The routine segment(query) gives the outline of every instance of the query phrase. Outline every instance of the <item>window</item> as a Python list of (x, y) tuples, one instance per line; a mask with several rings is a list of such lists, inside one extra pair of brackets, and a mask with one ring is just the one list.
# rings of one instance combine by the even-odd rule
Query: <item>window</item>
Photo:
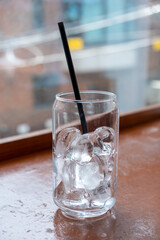
[(48, 75), (34, 76), (33, 79), (34, 99), (34, 103), (35, 107), (51, 107), (53, 103), (54, 99), (54, 97), (58, 91), (59, 79), (59, 78), (58, 74), (46, 74)]
[(35, 29), (38, 29), (43, 27), (44, 22), (44, 18), (43, 5), (43, 0), (34, 0), (33, 3), (33, 25)]
[(159, 24), (160, 14), (160, 4), (154, 1), (102, 0), (53, 0), (8, 1), (2, 0), (0, 4), (0, 76), (0, 138), (18, 134), (17, 130), (19, 126), (23, 127), (29, 126), (27, 131), (32, 131), (45, 128), (48, 124), (51, 118), (51, 107), (56, 93), (72, 90), (70, 79), (57, 25), (57, 21), (64, 21), (68, 38), (80, 38), (82, 44), (81, 49), (72, 51), (72, 55), (80, 90), (93, 89), (102, 89), (107, 91), (111, 91), (117, 94), (120, 110), (122, 112), (133, 110), (152, 104), (158, 103), (160, 98), (160, 73), (159, 69), (160, 55), (160, 28)]
[(72, 23), (79, 22), (81, 20), (82, 12), (82, 2), (80, 1), (66, 0), (64, 1), (63, 2), (63, 6), (64, 20), (65, 22)]

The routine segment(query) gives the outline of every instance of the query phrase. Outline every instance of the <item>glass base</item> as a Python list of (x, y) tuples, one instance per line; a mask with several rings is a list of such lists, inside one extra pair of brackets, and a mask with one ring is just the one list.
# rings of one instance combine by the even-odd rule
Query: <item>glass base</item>
[(71, 209), (68, 208), (63, 206), (63, 207), (56, 203), (56, 200), (55, 202), (61, 210), (63, 215), (66, 217), (74, 219), (83, 219), (99, 217), (99, 216), (103, 215), (109, 211), (115, 204), (116, 200), (115, 198), (111, 198), (111, 199), (108, 200), (110, 201), (107, 201), (104, 207), (99, 209), (95, 208), (97, 209), (86, 209), (82, 210), (84, 209), (79, 210)]

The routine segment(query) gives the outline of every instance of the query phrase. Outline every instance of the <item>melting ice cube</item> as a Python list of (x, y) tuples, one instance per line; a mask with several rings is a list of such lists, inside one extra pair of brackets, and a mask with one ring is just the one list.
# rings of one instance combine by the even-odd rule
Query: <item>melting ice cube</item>
[(77, 137), (71, 147), (72, 149), (72, 154), (71, 158), (72, 160), (77, 162), (77, 163), (81, 164), (91, 161), (92, 158), (93, 148), (92, 142), (89, 139), (88, 134), (83, 134), (85, 135), (81, 135)]
[(91, 204), (93, 207), (98, 206), (98, 207), (100, 206), (104, 206), (106, 201), (110, 198), (111, 198), (111, 192), (110, 188), (106, 187), (108, 186), (102, 185), (95, 190), (93, 195), (92, 196), (92, 202)]
[(115, 142), (115, 137), (114, 130), (111, 128), (103, 126), (104, 127), (97, 128), (94, 133), (96, 136), (97, 134), (97, 141), (98, 145), (101, 149), (102, 150), (102, 154), (105, 154), (110, 155), (114, 152)]
[(64, 157), (64, 156), (66, 152), (69, 148), (71, 144), (78, 135), (80, 135), (80, 130), (74, 127), (70, 128), (66, 128), (59, 132), (59, 135), (58, 133), (55, 149), (55, 155), (59, 157)]
[(66, 193), (71, 193), (69, 192), (73, 191), (74, 177), (73, 175), (74, 171), (74, 167), (72, 163), (73, 162), (67, 161), (65, 161), (64, 164), (62, 171), (62, 179)]
[(103, 126), (104, 127), (100, 127), (95, 130), (95, 132), (100, 138), (103, 142), (113, 142), (114, 140), (114, 135), (115, 137), (114, 131), (113, 129), (109, 127)]
[(75, 162), (70, 160), (66, 160), (64, 163), (64, 166), (62, 170), (62, 179), (64, 186), (65, 190), (67, 194), (72, 192), (76, 190), (77, 189), (84, 189), (84, 187), (81, 181), (80, 170), (81, 166)]
[(62, 170), (62, 179), (65, 189), (66, 193), (69, 193), (77, 189), (81, 189), (90, 190), (96, 189), (104, 179), (104, 174), (103, 169), (100, 163), (100, 162), (97, 161), (96, 157), (94, 157), (91, 162), (86, 163), (81, 165), (74, 161), (65, 161), (64, 166)]
[(90, 162), (85, 164), (80, 167), (79, 172), (79, 176), (81, 180), (81, 182), (83, 186), (86, 190), (92, 190), (96, 188), (100, 185), (101, 181), (103, 181), (104, 177), (104, 174), (101, 167), (98, 163), (97, 161), (92, 161)]
[(106, 127), (102, 127), (95, 130), (95, 132), (81, 135), (79, 130), (75, 128), (68, 128), (61, 131), (58, 135), (57, 139), (57, 143), (55, 151), (55, 155), (57, 159), (63, 161), (58, 163), (57, 164), (58, 172), (62, 172), (61, 177), (64, 185), (65, 191), (68, 194), (80, 189), (87, 192), (92, 193), (97, 189), (96, 195), (101, 193), (102, 196), (100, 200), (98, 196), (98, 201), (102, 201), (110, 195), (108, 190), (104, 189), (104, 185), (103, 188), (104, 192), (99, 189), (104, 181), (107, 188), (110, 186), (111, 176), (114, 166), (114, 159), (113, 155), (114, 147), (114, 130), (110, 128)]

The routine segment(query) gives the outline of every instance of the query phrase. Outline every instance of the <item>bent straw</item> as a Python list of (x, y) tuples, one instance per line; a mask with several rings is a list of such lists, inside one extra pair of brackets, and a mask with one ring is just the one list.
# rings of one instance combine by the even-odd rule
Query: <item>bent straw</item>
[[(80, 94), (76, 77), (72, 60), (69, 48), (68, 43), (64, 26), (63, 22), (60, 22), (58, 23), (59, 29), (61, 36), (62, 41), (65, 54), (69, 71), (72, 84), (74, 92), (75, 98), (77, 100), (81, 100)], [(81, 102), (77, 102), (77, 105), (80, 119), (82, 128), (83, 134), (88, 132), (87, 125), (83, 109), (83, 106)]]

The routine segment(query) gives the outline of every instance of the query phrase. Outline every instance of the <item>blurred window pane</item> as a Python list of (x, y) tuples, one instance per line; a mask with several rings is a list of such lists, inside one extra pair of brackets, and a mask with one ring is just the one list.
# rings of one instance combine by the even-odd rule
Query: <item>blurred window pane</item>
[(64, 20), (64, 21), (69, 23), (70, 22), (77, 22), (81, 20), (81, 9), (82, 5), (81, 2), (68, 1), (64, 1), (63, 4)]
[(71, 83), (64, 54), (59, 32), (58, 31), (57, 22), (64, 21), (66, 29), (67, 35), (71, 43), (71, 50), (76, 73), (80, 90), (93, 89), (111, 91), (117, 94), (120, 110), (122, 112), (133, 110), (152, 104), (160, 103), (160, 72), (159, 68), (160, 60), (160, 2), (151, 0), (136, 0), (132, 1), (124, 0), (29, 0), (14, 1), (1, 0), (0, 5), (0, 102), (0, 138), (31, 131), (42, 129), (51, 126), (51, 109), (56, 93), (67, 91), (72, 91)]
[(44, 74), (46, 75), (34, 76), (33, 79), (34, 99), (35, 108), (36, 107), (51, 107), (53, 103), (54, 99), (54, 97), (58, 91), (58, 87), (59, 83), (58, 79), (58, 75), (54, 74), (50, 75), (48, 74)]
[(44, 25), (44, 11), (43, 0), (33, 0), (33, 24), (34, 28), (42, 28)]

